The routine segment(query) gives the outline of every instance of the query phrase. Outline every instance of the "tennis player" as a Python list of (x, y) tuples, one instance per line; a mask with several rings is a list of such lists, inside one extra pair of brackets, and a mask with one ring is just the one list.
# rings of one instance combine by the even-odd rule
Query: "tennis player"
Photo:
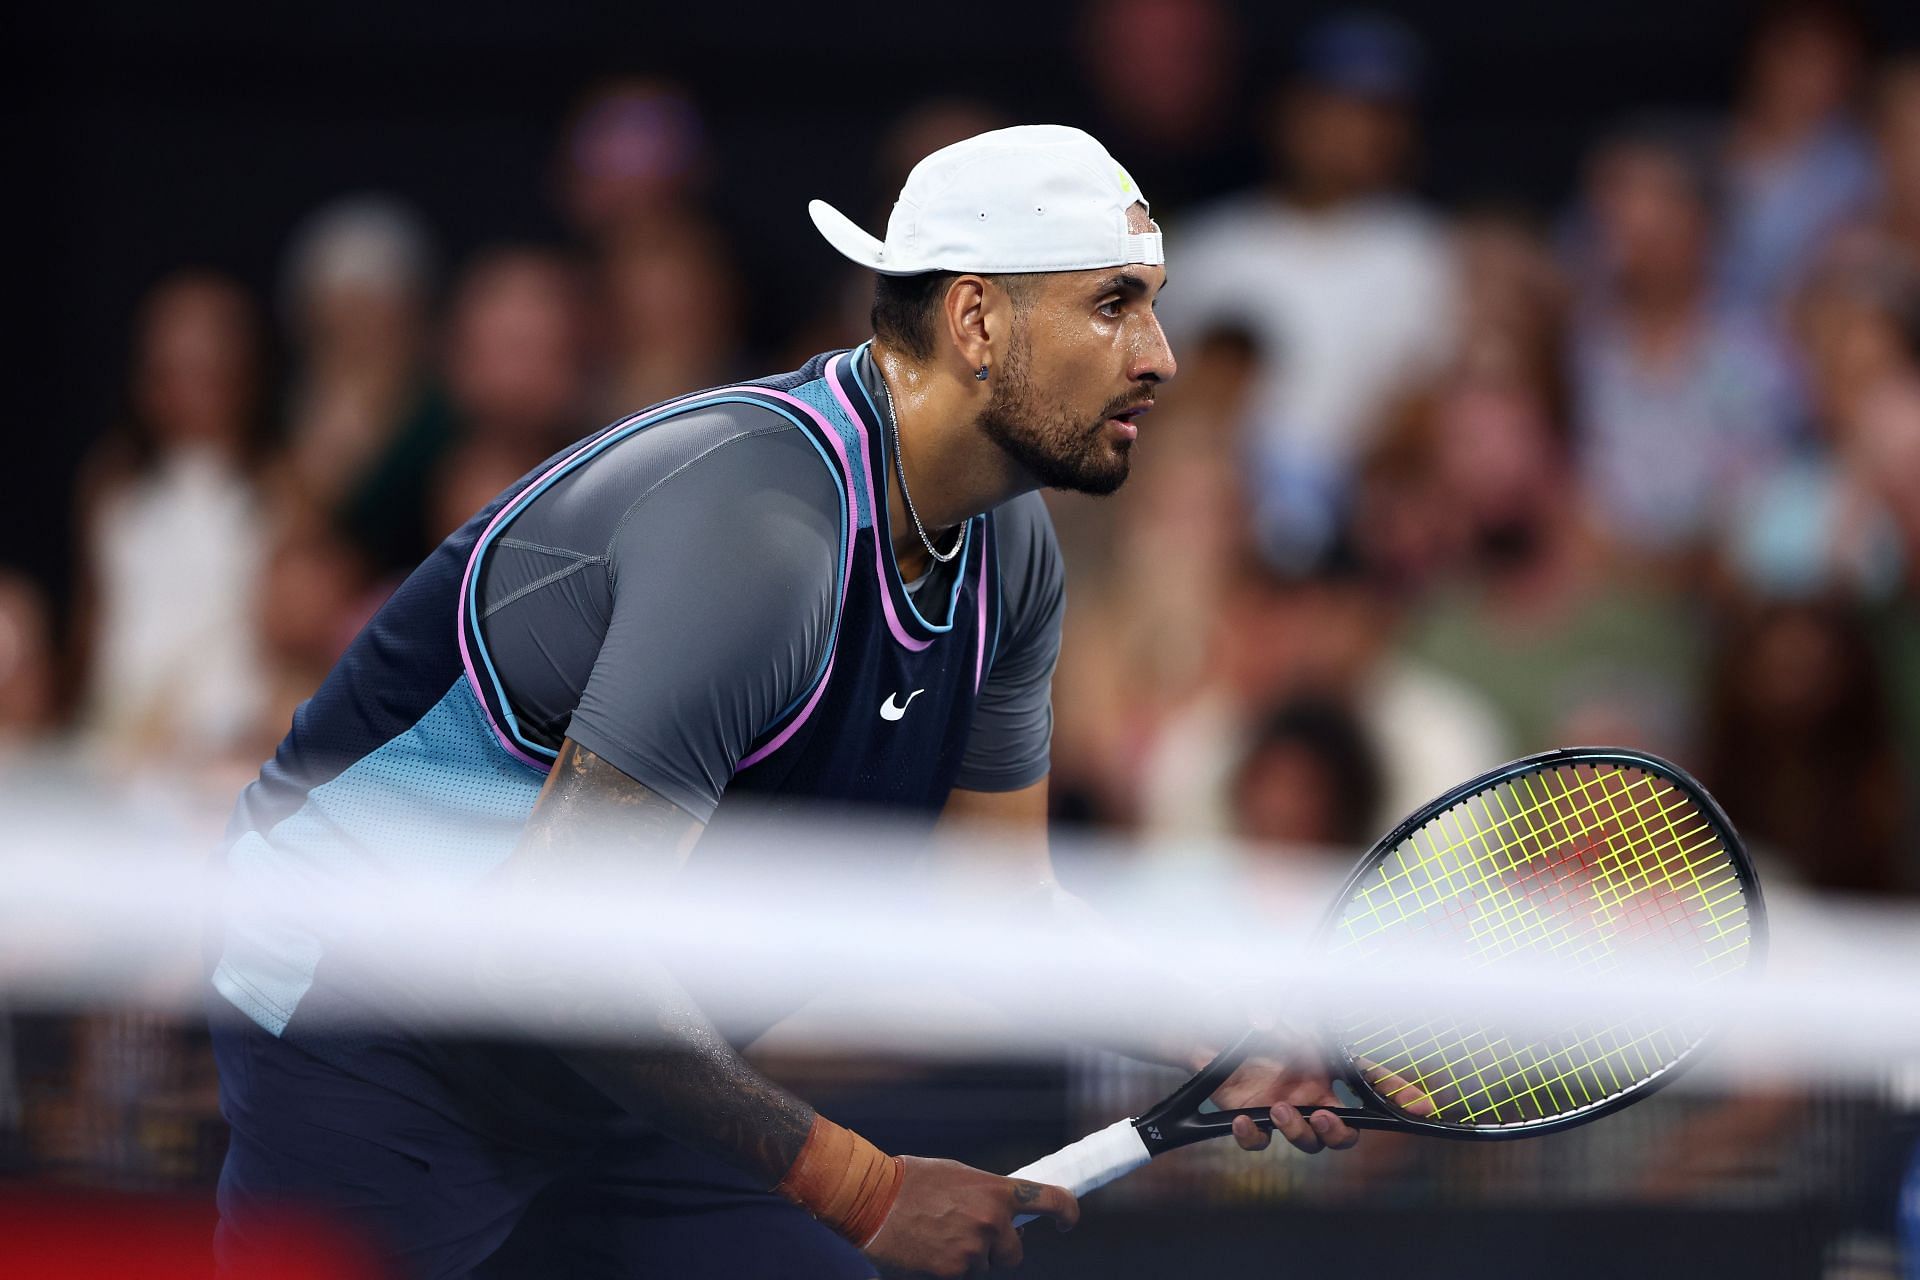
[[(856, 806), (1022, 825), (1035, 835), (1018, 884), (1052, 886), (1044, 834), (1051, 686), (1064, 604), (1060, 556), (1038, 488), (1110, 493), (1125, 480), (1140, 419), (1176, 366), (1152, 307), (1165, 278), (1161, 237), (1133, 180), (1093, 138), (1073, 128), (1030, 126), (983, 134), (927, 156), (907, 178), (882, 242), (816, 200), (812, 220), (837, 251), (878, 273), (872, 340), (772, 378), (690, 394), (615, 422), (517, 482), (434, 551), (355, 640), (238, 804), (227, 862), (242, 882), (309, 883), (344, 865), (419, 866), (527, 880), (609, 853), (672, 876), (698, 873), (702, 830), (741, 807)], [(402, 1275), (961, 1276), (1021, 1260), (1016, 1214), (1078, 1218), (1070, 1193), (934, 1159), (888, 1155), (760, 1076), (735, 1051), (757, 1028), (716, 1028), (664, 969), (633, 975), (632, 1042), (581, 1050), (533, 1036), (504, 1045), (452, 1041), (368, 998), (379, 978), (343, 963), (292, 913), (228, 921), (213, 981), (223, 1109), (234, 1135), (218, 1189), (222, 1265), (244, 1270), (262, 1216), (289, 1203), (325, 1211), (361, 1233)], [(1230, 1081), (1224, 1102), (1275, 1107), (1278, 1130), (1304, 1150), (1352, 1143), (1344, 1124), (1285, 1104), (1333, 1101), (1325, 1074), (1267, 1061)], [(1198, 1016), (1135, 1051), (1193, 1068), (1222, 1041)], [(1099, 928), (1070, 898), (1045, 892), (1064, 929)], [(524, 1009), (526, 972), (482, 976)], [(1269, 1141), (1246, 1123), (1242, 1146)]]

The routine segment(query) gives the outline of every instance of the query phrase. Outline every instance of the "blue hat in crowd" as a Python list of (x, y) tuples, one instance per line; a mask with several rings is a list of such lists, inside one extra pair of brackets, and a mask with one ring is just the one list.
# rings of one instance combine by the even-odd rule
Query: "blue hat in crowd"
[(1298, 45), (1295, 71), (1300, 80), (1326, 90), (1372, 99), (1399, 101), (1417, 98), (1423, 86), (1426, 56), (1416, 36), (1402, 23), (1381, 15), (1351, 13), (1334, 16), (1310, 27)]

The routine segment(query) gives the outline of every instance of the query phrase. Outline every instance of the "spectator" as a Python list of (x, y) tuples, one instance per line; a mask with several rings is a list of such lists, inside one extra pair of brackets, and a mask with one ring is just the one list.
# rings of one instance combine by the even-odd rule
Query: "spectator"
[(1722, 627), (1709, 682), (1704, 781), (1731, 813), (1738, 814), (1742, 833), (1750, 842), (1781, 857), (1812, 887), (1874, 894), (1911, 886), (1913, 868), (1900, 862), (1904, 794), (1881, 672), (1860, 617), (1839, 602), (1764, 603), (1738, 611)]
[[(1873, 631), (1887, 681), (1897, 736), (1908, 773), (1906, 793), (1913, 829), (1920, 829), (1920, 378), (1905, 376), (1874, 379), (1871, 394), (1860, 397), (1850, 444), (1864, 488), (1885, 513), (1897, 541), (1903, 589), (1876, 604)], [(1881, 77), (1876, 102), (1876, 134), (1884, 176), (1883, 195), (1871, 219), (1840, 238), (1832, 253), (1841, 262), (1858, 263), (1862, 277), (1884, 276), (1875, 282), (1876, 297), (1886, 298), (1887, 285), (1912, 284), (1920, 275), (1920, 57), (1909, 56), (1890, 64)], [(1904, 338), (1904, 364), (1920, 368), (1920, 319), (1910, 295), (1900, 309), (1897, 327)], [(1877, 352), (1875, 362), (1894, 367), (1901, 359), (1885, 348), (1895, 327), (1890, 310), (1873, 328), (1874, 341), (1855, 344), (1857, 350)]]
[(1801, 279), (1815, 251), (1841, 221), (1857, 215), (1870, 198), (1874, 182), (1873, 155), (1851, 114), (1861, 72), (1864, 40), (1854, 11), (1835, 0), (1786, 0), (1771, 5), (1761, 18), (1748, 47), (1744, 86), (1722, 153), (1729, 208), (1719, 276), (1726, 301), (1734, 306), (1763, 311), (1778, 310)]
[(387, 571), (415, 562), (444, 536), (547, 455), (598, 424), (585, 406), (586, 322), (582, 289), (572, 263), (555, 252), (534, 248), (504, 248), (484, 253), (466, 268), (456, 285), (447, 320), (442, 364), (450, 407), (449, 432), (419, 450), (392, 453), (363, 486), (353, 509), (356, 527), (381, 527), (380, 545), (403, 552), (398, 561), (382, 556), (375, 567)]
[(256, 479), (261, 459), (264, 393), (261, 323), (251, 301), (235, 282), (195, 270), (170, 277), (152, 289), (138, 311), (127, 416), (90, 458), (80, 503), (87, 581), (76, 626), (91, 657), (84, 688), (84, 727), (114, 756), (156, 764), (198, 759), (233, 746), (257, 713), (263, 688), (251, 624), (265, 526)]
[(1464, 555), (1471, 522), (1438, 473), (1436, 437), (1455, 405), (1540, 417), (1548, 425), (1567, 421), (1564, 369), (1568, 301), (1565, 283), (1540, 231), (1522, 214), (1507, 209), (1483, 208), (1464, 216), (1455, 232), (1461, 283), (1461, 320), (1449, 374), (1437, 385), (1401, 399), (1360, 464), (1348, 535), (1356, 554), (1373, 573), (1402, 591), (1419, 595)]
[(1900, 533), (1888, 502), (1902, 469), (1870, 444), (1867, 428), (1916, 377), (1903, 332), (1910, 314), (1920, 314), (1920, 277), (1882, 249), (1861, 262), (1834, 261), (1815, 276), (1794, 309), (1809, 378), (1810, 400), (1818, 445), (1758, 481), (1744, 497), (1727, 531), (1728, 566), (1744, 589), (1768, 596), (1812, 597), (1838, 590), (1863, 598), (1884, 599), (1898, 588), (1904, 571)]
[(512, 248), (484, 254), (464, 272), (447, 324), (446, 374), (460, 436), (519, 448), (534, 460), (583, 432), (580, 400), (585, 362), (585, 318), (580, 280), (572, 264), (558, 253), (532, 248)]
[(1236, 835), (1269, 845), (1356, 848), (1372, 843), (1382, 789), (1380, 771), (1365, 731), (1350, 711), (1338, 702), (1300, 697), (1281, 704), (1260, 726), (1233, 774), (1232, 792)]
[(1506, 737), (1520, 751), (1594, 741), (1673, 748), (1689, 723), (1686, 697), (1695, 668), (1689, 619), (1634, 566), (1622, 573), (1575, 483), (1566, 435), (1555, 421), (1549, 392), (1515, 355), (1488, 341), (1468, 354), (1418, 412), (1406, 472), (1427, 478), (1422, 502), (1451, 520), (1444, 532), (1463, 560), (1417, 609), (1402, 638), (1405, 653), (1473, 688), (1497, 710)]
[(705, 180), (709, 166), (705, 128), (696, 105), (676, 85), (658, 80), (620, 79), (599, 86), (586, 95), (564, 132), (558, 164), (559, 199), (570, 227), (585, 240), (596, 245), (686, 212)]
[(249, 771), (270, 754), (288, 729), (295, 708), (317, 689), (329, 670), (378, 603), (367, 598), (368, 576), (363, 559), (317, 513), (297, 508), (284, 516), (263, 570), (255, 620), (265, 674), (265, 696), (249, 742), (236, 755)]
[(611, 420), (695, 388), (719, 384), (742, 371), (741, 336), (738, 323), (738, 283), (728, 250), (713, 229), (694, 221), (664, 221), (650, 224), (644, 233), (619, 234), (606, 246), (599, 268), (609, 386), (597, 418)]
[(1378, 768), (1377, 802), (1366, 825), (1381, 829), (1476, 768), (1492, 767), (1510, 754), (1491, 705), (1459, 681), (1395, 651), (1401, 620), (1398, 608), (1376, 585), (1337, 563), (1309, 576), (1291, 578), (1277, 574), (1257, 557), (1246, 556), (1216, 617), (1207, 681), (1166, 719), (1152, 745), (1139, 784), (1146, 826), (1163, 835), (1225, 834), (1233, 819), (1234, 768), (1259, 726), (1252, 718), (1258, 710), (1304, 695), (1337, 702), (1357, 718)]
[[(1905, 769), (1910, 830), (1920, 831), (1920, 379), (1907, 379), (1890, 385), (1863, 408), (1854, 445), (1859, 467), (1896, 534), (1904, 574), (1902, 591), (1873, 604), (1872, 625), (1876, 648), (1886, 680), (1889, 708)], [(1920, 360), (1920, 329), (1915, 329), (1912, 355)]]
[(1909, 263), (1920, 267), (1920, 55), (1909, 55), (1891, 63), (1882, 73), (1875, 98), (1874, 120), (1876, 149), (1882, 178), (1880, 197), (1867, 228), (1906, 257)]
[(1459, 336), (1450, 355), (1456, 360), (1471, 359), (1473, 350), (1500, 347), (1537, 386), (1557, 421), (1565, 421), (1565, 358), (1570, 299), (1567, 283), (1541, 227), (1526, 210), (1487, 204), (1464, 213), (1455, 223), (1454, 238), (1460, 287)]
[(1417, 600), (1441, 582), (1465, 559), (1469, 524), (1435, 473), (1434, 411), (1429, 395), (1407, 396), (1389, 416), (1381, 438), (1372, 445), (1358, 466), (1347, 532), (1351, 553), (1384, 588), (1402, 599)]
[(24, 576), (0, 568), (0, 763), (34, 746), (37, 737), (52, 729), (58, 693), (50, 611), (43, 594)]
[(1920, 600), (1920, 372), (1884, 383), (1862, 404), (1852, 445), (1859, 475), (1883, 508), (1900, 546), (1895, 554), (1904, 573), (1904, 593), (1909, 599)]
[[(1195, 197), (1216, 194), (1240, 183), (1253, 157), (1241, 153), (1242, 142), (1231, 117), (1240, 85), (1245, 36), (1233, 6), (1222, 0), (1096, 0), (1081, 9), (1077, 43), (1082, 81), (1098, 106), (1101, 121), (1094, 131), (1116, 154), (1141, 157), (1135, 175), (1153, 196), (1155, 213), (1163, 219), (1191, 206)], [(1152, 75), (1132, 73), (1143, 47), (1152, 50)]]
[(423, 407), (432, 253), (426, 231), (408, 208), (385, 197), (364, 196), (335, 201), (312, 214), (294, 233), (283, 272), (283, 295), (295, 360), (287, 406), (286, 462), (298, 492), (324, 508), (332, 509), (410, 426)]
[(447, 449), (453, 428), (444, 391), (432, 376), (430, 314), (433, 256), (429, 234), (412, 210), (387, 196), (357, 196), (325, 205), (296, 230), (287, 253), (282, 288), (295, 359), (285, 449), (279, 472), (287, 502), (329, 513), (366, 561), (395, 574), (409, 567), (418, 541), (414, 518), (390, 502), (392, 478)]
[(1248, 325), (1269, 361), (1245, 422), (1258, 528), (1272, 553), (1297, 565), (1310, 563), (1332, 543), (1354, 463), (1367, 446), (1388, 402), (1444, 356), (1455, 302), (1452, 269), (1443, 232), (1420, 207), (1397, 193), (1412, 158), (1422, 55), (1409, 32), (1382, 19), (1345, 15), (1314, 28), (1301, 44), (1294, 75), (1275, 100), (1268, 139), (1275, 178), (1267, 189), (1230, 200), (1181, 227), (1178, 282), (1164, 306), (1177, 340), (1226, 323)]
[(1682, 134), (1652, 124), (1619, 134), (1600, 148), (1589, 165), (1586, 196), (1597, 240), (1593, 288), (1575, 322), (1573, 372), (1578, 451), (1583, 481), (1609, 534), (1634, 552), (1682, 562), (1701, 547), (1743, 489), (1782, 460), (1800, 420), (1797, 391), (1786, 353), (1764, 328), (1749, 317), (1716, 309), (1709, 286), (1715, 229), (1709, 172)]

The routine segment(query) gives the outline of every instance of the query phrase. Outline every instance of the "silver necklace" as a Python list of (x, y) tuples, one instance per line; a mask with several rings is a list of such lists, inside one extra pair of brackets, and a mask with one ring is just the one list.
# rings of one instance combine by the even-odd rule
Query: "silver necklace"
[(952, 548), (944, 554), (936, 549), (916, 510), (908, 488), (901, 448), (899, 417), (886, 377), (882, 373), (880, 378), (889, 413), (895, 470), (912, 523), (925, 549), (934, 560), (943, 564), (951, 562), (961, 551), (966, 530), (965, 520), (958, 526)]

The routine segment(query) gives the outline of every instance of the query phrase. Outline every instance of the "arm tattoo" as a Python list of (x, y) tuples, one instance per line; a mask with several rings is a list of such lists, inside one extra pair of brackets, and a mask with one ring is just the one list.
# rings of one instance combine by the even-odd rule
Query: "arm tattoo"
[(592, 850), (641, 858), (651, 862), (683, 858), (703, 827), (693, 816), (572, 740), (566, 738), (544, 786), (516, 857), (569, 864), (590, 841)]
[[(676, 1139), (757, 1172), (772, 1186), (785, 1176), (804, 1145), (814, 1118), (813, 1110), (750, 1067), (705, 1016), (663, 963), (655, 962), (632, 974), (622, 1020), (632, 1028), (624, 1043), (562, 1048), (562, 1056), (610, 1098)], [(530, 883), (561, 868), (576, 870), (591, 858), (613, 857), (668, 878), (703, 830), (700, 821), (570, 739), (565, 740), (516, 852), (502, 870), (510, 884)], [(555, 974), (542, 974), (522, 956), (514, 965), (483, 966), (483, 981), (512, 998), (511, 1009), (544, 1008), (552, 1021), (526, 1027), (536, 1035), (561, 1035), (587, 1011), (582, 997)]]

